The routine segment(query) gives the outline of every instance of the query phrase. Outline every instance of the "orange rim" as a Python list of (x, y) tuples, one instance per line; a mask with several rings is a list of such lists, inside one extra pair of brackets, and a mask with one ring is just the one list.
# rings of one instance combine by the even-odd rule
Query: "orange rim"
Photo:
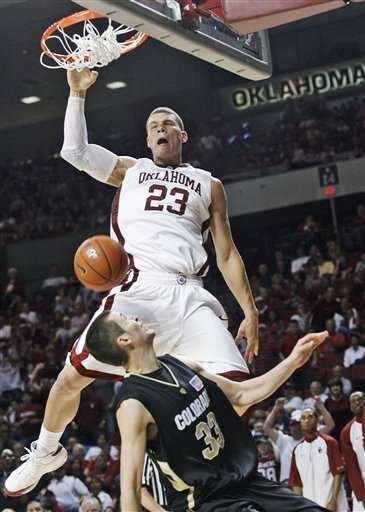
[[(48, 47), (46, 41), (59, 27), (63, 29), (67, 27), (87, 20), (102, 18), (106, 18), (106, 16), (96, 12), (88, 10), (83, 10), (69, 15), (54, 23), (47, 29), (46, 29), (41, 38), (40, 44), (42, 49), (45, 54), (52, 58), (54, 56), (59, 59), (73, 61), (72, 56), (68, 55), (60, 54), (51, 51)], [(141, 32), (138, 32), (127, 40), (123, 42), (119, 43), (120, 49), (120, 53), (123, 54), (127, 53), (135, 49), (147, 39), (149, 36)]]

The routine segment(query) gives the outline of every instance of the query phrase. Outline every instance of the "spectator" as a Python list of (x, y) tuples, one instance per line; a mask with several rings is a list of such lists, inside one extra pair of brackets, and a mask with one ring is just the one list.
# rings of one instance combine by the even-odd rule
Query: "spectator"
[(331, 318), (326, 320), (325, 327), (329, 334), (329, 335), (323, 344), (323, 346), (319, 347), (319, 351), (320, 357), (324, 357), (331, 354), (340, 353), (344, 351), (346, 344), (346, 338), (342, 332), (337, 331), (335, 321)]
[(356, 207), (356, 215), (352, 218), (351, 224), (353, 229), (352, 236), (354, 247), (356, 249), (363, 249), (365, 242), (365, 203), (358, 203)]
[(97, 456), (95, 460), (91, 461), (87, 468), (85, 469), (86, 479), (86, 483), (89, 484), (92, 478), (96, 476), (101, 480), (103, 488), (107, 491), (111, 493), (113, 482), (115, 477), (119, 471), (119, 464), (109, 458), (109, 460), (103, 452)]
[(275, 340), (271, 337), (269, 332), (266, 326), (266, 324), (260, 323), (258, 327), (258, 333), (260, 348), (260, 356), (254, 360), (253, 373), (256, 377), (265, 373), (275, 366), (278, 362), (277, 348), (277, 344)]
[(67, 351), (71, 348), (73, 340), (73, 336), (74, 330), (71, 324), (71, 317), (65, 314), (62, 318), (62, 323), (60, 327), (56, 331), (53, 339), (53, 343), (56, 349), (61, 352)]
[(349, 421), (341, 431), (340, 441), (348, 476), (349, 481), (352, 491), (352, 510), (357, 512), (365, 510), (365, 461), (364, 438), (364, 427), (362, 423), (362, 419), (364, 414), (365, 396), (364, 392), (355, 392), (350, 395), (350, 406), (351, 410), (354, 415), (353, 419)]
[(81, 499), (80, 512), (103, 512), (102, 504), (98, 498), (94, 496), (86, 496)]
[(65, 510), (62, 506), (57, 503), (54, 493), (51, 491), (46, 489), (42, 489), (40, 493), (40, 502), (44, 510), (44, 512), (65, 512)]
[(297, 249), (296, 258), (292, 260), (291, 265), (291, 274), (295, 274), (299, 272), (303, 272), (305, 266), (310, 258), (306, 253), (304, 245), (299, 245)]
[(8, 322), (8, 320), (6, 316), (2, 314), (0, 314), (0, 340), (6, 340), (10, 338), (11, 336), (11, 326)]
[[(299, 443), (303, 436), (300, 423), (301, 417), (301, 410), (296, 410), (291, 413), (290, 418), (290, 435), (286, 434), (274, 427), (278, 411), (283, 410), (285, 402), (285, 398), (281, 397), (276, 400), (274, 406), (266, 418), (264, 425), (264, 430), (270, 438), (275, 444), (279, 450), (280, 456), (280, 483), (288, 483), (292, 453), (295, 446)], [(323, 425), (319, 425), (319, 430), (323, 433), (329, 433), (333, 428), (333, 419), (322, 402), (319, 406), (324, 421)]]
[(24, 301), (22, 304), (21, 309), (19, 316), (20, 319), (30, 326), (34, 326), (37, 325), (38, 321), (37, 315), (35, 311), (31, 310), (30, 307), (29, 303)]
[(356, 308), (352, 307), (351, 303), (348, 298), (343, 297), (340, 302), (341, 310), (341, 314), (335, 314), (334, 319), (336, 323), (337, 330), (344, 333), (346, 335), (351, 334), (352, 332), (357, 330), (359, 323), (359, 313)]
[(290, 382), (286, 382), (282, 388), (282, 391), (284, 395), (285, 401), (283, 406), (286, 412), (289, 414), (295, 410), (302, 408), (303, 401), (300, 396), (296, 395), (296, 391), (294, 385)]
[[(332, 369), (332, 375), (331, 379), (334, 379), (339, 380), (342, 382), (343, 390), (344, 395), (349, 396), (352, 390), (352, 384), (349, 378), (344, 377), (344, 367), (340, 365), (335, 365)], [(328, 396), (330, 393), (330, 391), (328, 387), (325, 390), (325, 392)]]
[(103, 452), (103, 448), (106, 448), (111, 458), (115, 460), (119, 460), (119, 450), (117, 446), (111, 446), (109, 442), (105, 433), (104, 432), (100, 432), (97, 437), (97, 445), (90, 446), (87, 451), (85, 457), (83, 458), (86, 463), (96, 459), (97, 456)]
[(328, 386), (330, 391), (330, 395), (325, 402), (325, 406), (328, 410), (332, 416), (335, 423), (335, 427), (332, 432), (333, 437), (338, 440), (342, 429), (345, 425), (351, 418), (351, 412), (349, 406), (349, 402), (348, 397), (343, 394), (343, 388), (342, 381), (338, 379), (332, 379), (328, 382)]
[(258, 420), (254, 422), (253, 425), (251, 432), (252, 436), (256, 438), (256, 437), (260, 437), (264, 435), (265, 434), (264, 429), (264, 421), (262, 420)]
[(23, 386), (20, 371), (20, 364), (18, 352), (14, 347), (13, 343), (8, 341), (10, 340), (0, 339), (0, 389), (1, 405), (5, 406), (9, 404), (11, 400), (19, 397)]
[(80, 405), (77, 414), (72, 425), (76, 430), (76, 434), (82, 443), (95, 446), (98, 433), (98, 429), (102, 429), (105, 421), (104, 416), (105, 411), (103, 402), (99, 396), (93, 391), (91, 387), (87, 387), (82, 391)]
[(43, 280), (41, 287), (42, 293), (47, 300), (52, 301), (56, 296), (61, 285), (67, 284), (67, 278), (59, 274), (61, 274), (57, 265), (53, 265), (51, 269), (48, 277)]
[(323, 506), (334, 512), (348, 510), (345, 491), (342, 480), (345, 469), (343, 464), (341, 455), (337, 441), (328, 435), (317, 432), (318, 416), (315, 410), (311, 409), (304, 409), (301, 414), (300, 423), (304, 438), (293, 450), (289, 481), (289, 485), (294, 491)]
[[(292, 351), (295, 345), (298, 340), (303, 334), (300, 330), (298, 320), (291, 318), (288, 325), (286, 332), (282, 337), (280, 341), (279, 350), (279, 357), (281, 361), (288, 356)], [(293, 384), (298, 390), (302, 391), (307, 388), (309, 382), (309, 378), (308, 371), (311, 365), (311, 359), (304, 366), (300, 368), (292, 375), (291, 380)], [(294, 406), (293, 409), (301, 407)]]
[(271, 284), (271, 274), (268, 265), (265, 263), (260, 263), (257, 269), (257, 278), (258, 276), (260, 282), (260, 286), (264, 288), (270, 288)]
[(269, 437), (265, 435), (255, 437), (255, 441), (258, 452), (258, 464), (257, 471), (261, 473), (265, 477), (273, 481), (279, 482), (280, 472), (280, 458), (279, 451), (274, 452), (274, 447), (272, 442)]
[(352, 334), (350, 338), (350, 347), (345, 350), (344, 355), (343, 365), (346, 369), (358, 361), (361, 360), (365, 357), (365, 347), (360, 345), (360, 338), (357, 334)]
[(76, 477), (65, 475), (65, 469), (62, 467), (52, 473), (52, 478), (47, 487), (47, 489), (53, 492), (58, 503), (64, 508), (66, 512), (79, 512), (79, 501), (81, 496), (90, 494), (88, 489), (84, 483)]
[(98, 498), (102, 506), (102, 510), (109, 506), (112, 506), (113, 502), (111, 495), (103, 490), (103, 487), (102, 482), (100, 478), (96, 476), (92, 477), (88, 485), (91, 495)]
[(43, 409), (40, 405), (33, 402), (31, 394), (27, 391), (22, 393), (20, 405), (15, 408), (14, 423), (14, 427), (17, 431), (20, 439), (25, 445), (29, 444), (35, 436), (39, 430), (43, 415)]
[(307, 331), (308, 330), (311, 323), (311, 311), (308, 302), (304, 301), (300, 301), (298, 304), (296, 313), (295, 314), (291, 316), (290, 321), (297, 321), (299, 330), (303, 332)]
[(17, 296), (23, 297), (24, 293), (24, 287), (22, 281), (18, 277), (18, 270), (14, 267), (10, 267), (7, 272), (7, 277), (2, 285), (1, 294), (1, 304), (2, 309), (6, 310), (13, 302)]
[(309, 391), (310, 389), (311, 396), (307, 398), (304, 400), (302, 405), (303, 409), (308, 408), (315, 408), (316, 402), (316, 397), (319, 397), (320, 401), (324, 403), (328, 397), (327, 396), (324, 392), (322, 383), (318, 381), (312, 381), (310, 384)]
[(319, 298), (314, 304), (312, 311), (313, 318), (312, 319), (312, 327), (314, 330), (319, 329), (324, 329), (326, 321), (330, 318), (332, 319), (336, 313), (340, 313), (341, 311), (339, 302), (336, 298), (336, 292), (334, 286), (328, 286), (328, 287), (324, 294), (323, 298)]
[(44, 512), (44, 510), (40, 502), (39, 502), (35, 500), (31, 500), (27, 505), (25, 511), (28, 512)]
[[(3, 485), (6, 479), (16, 467), (15, 462), (14, 452), (10, 449), (6, 448), (2, 450), (0, 458), (0, 489), (3, 490)], [(0, 511), (9, 503), (9, 499), (0, 491)]]
[(72, 307), (69, 308), (69, 313), (71, 318), (70, 322), (72, 331), (74, 337), (79, 335), (83, 330), (86, 326), (89, 320), (89, 315), (85, 308), (81, 298), (77, 297)]

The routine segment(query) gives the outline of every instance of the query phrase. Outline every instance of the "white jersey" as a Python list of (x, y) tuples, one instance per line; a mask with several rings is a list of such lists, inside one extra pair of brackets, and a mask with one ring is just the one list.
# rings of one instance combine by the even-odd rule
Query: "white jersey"
[(208, 269), (208, 259), (204, 244), (207, 240), (209, 229), (211, 194), (211, 173), (185, 164), (175, 168), (170, 166), (165, 168), (155, 165), (152, 160), (144, 158), (138, 160), (134, 166), (127, 170), (122, 186), (118, 191), (112, 204), (111, 225), (111, 236), (122, 244), (130, 257), (131, 267), (141, 271), (182, 273), (188, 275), (204, 276)]
[[(289, 482), (289, 486), (297, 486), (302, 487), (302, 492), (303, 496), (325, 507), (331, 499), (334, 475), (344, 473), (344, 467), (342, 458), (337, 441), (330, 436), (324, 434), (318, 433), (316, 437), (310, 442), (304, 439), (295, 447), (293, 454)], [(342, 481), (338, 495), (336, 512), (346, 512), (348, 509), (345, 491)]]

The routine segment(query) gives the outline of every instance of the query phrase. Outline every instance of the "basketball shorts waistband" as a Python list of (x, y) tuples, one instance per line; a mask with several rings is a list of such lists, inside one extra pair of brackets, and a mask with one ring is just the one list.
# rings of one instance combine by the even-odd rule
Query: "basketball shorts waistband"
[(173, 273), (157, 273), (153, 272), (139, 271), (138, 276), (138, 281), (148, 282), (148, 281), (165, 285), (194, 285), (203, 286), (203, 281), (201, 277), (195, 275), (180, 273), (175, 274)]

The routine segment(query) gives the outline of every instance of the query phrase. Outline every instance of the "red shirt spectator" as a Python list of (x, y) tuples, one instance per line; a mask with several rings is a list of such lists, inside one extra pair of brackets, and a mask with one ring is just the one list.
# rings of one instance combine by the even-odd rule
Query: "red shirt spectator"
[(343, 333), (336, 331), (336, 322), (332, 319), (327, 319), (325, 327), (329, 334), (326, 340), (318, 347), (318, 351), (321, 355), (339, 353), (343, 352), (346, 347), (346, 339)]
[(323, 330), (325, 327), (326, 320), (333, 317), (335, 313), (341, 313), (340, 303), (336, 298), (335, 292), (335, 288), (333, 286), (329, 286), (326, 291), (323, 298), (318, 299), (315, 303), (312, 309), (312, 327), (317, 330)]
[(352, 416), (348, 397), (343, 394), (343, 386), (341, 380), (335, 379), (331, 379), (328, 384), (330, 392), (330, 396), (325, 402), (325, 406), (331, 414), (335, 423), (335, 427), (331, 434), (335, 439), (339, 440), (341, 430), (345, 426), (347, 422), (351, 420)]
[(98, 427), (101, 427), (104, 420), (104, 416), (105, 408), (102, 400), (89, 386), (82, 391), (80, 405), (74, 421), (77, 427), (77, 436), (79, 437), (80, 441), (86, 444), (96, 444), (96, 440), (98, 433)]
[(277, 344), (276, 340), (271, 337), (267, 328), (265, 324), (259, 324), (258, 331), (259, 342), (260, 348), (260, 357), (255, 359), (253, 372), (256, 377), (265, 373), (274, 367), (278, 362), (278, 355)]
[(22, 440), (25, 444), (29, 444), (33, 439), (37, 437), (42, 420), (43, 414), (43, 408), (38, 404), (33, 403), (30, 393), (24, 392), (22, 395), (22, 402), (19, 406), (15, 408), (14, 425), (17, 428)]

